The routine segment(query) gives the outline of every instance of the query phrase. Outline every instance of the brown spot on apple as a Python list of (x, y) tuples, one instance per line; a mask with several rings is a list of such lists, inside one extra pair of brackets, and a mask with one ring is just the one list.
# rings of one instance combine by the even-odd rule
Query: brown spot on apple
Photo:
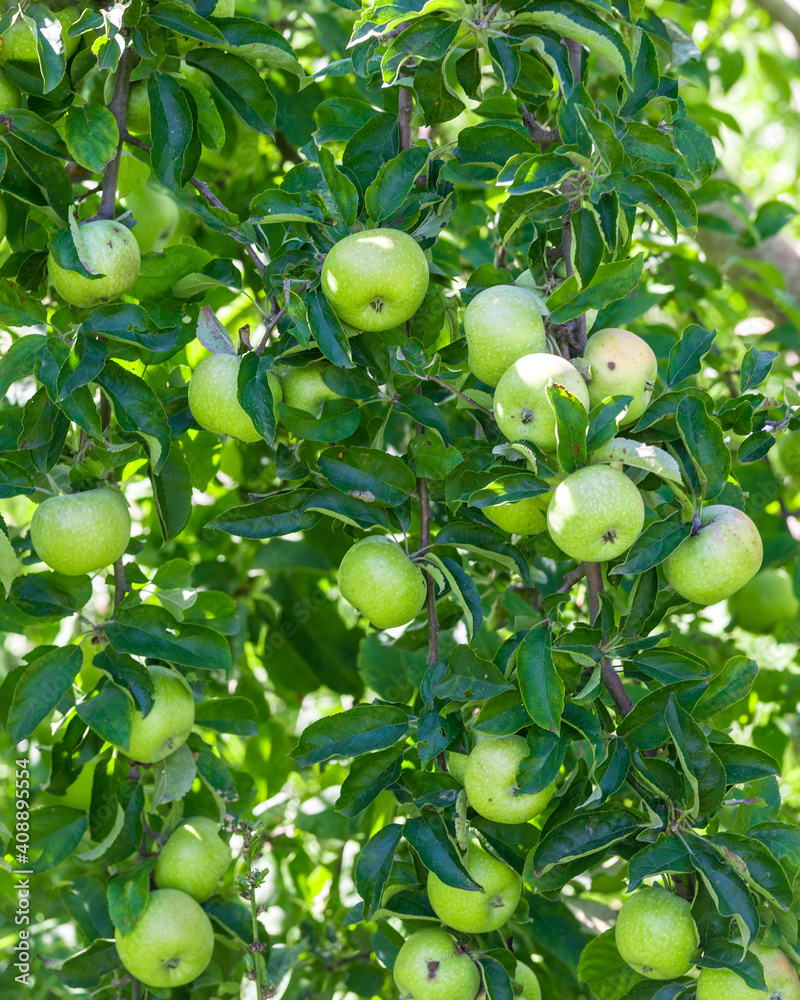
[(436, 977), (440, 963), (437, 961), (428, 961), (427, 965), (428, 973), (427, 979), (434, 980)]

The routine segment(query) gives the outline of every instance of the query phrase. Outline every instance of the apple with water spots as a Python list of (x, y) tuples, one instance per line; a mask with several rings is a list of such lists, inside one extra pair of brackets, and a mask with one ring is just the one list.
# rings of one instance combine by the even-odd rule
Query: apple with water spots
[(315, 416), (319, 416), (324, 402), (342, 398), (324, 382), (323, 374), (328, 371), (335, 367), (325, 361), (316, 361), (302, 367), (287, 367), (282, 380), (283, 402), (290, 406), (307, 411)]
[(501, 927), (514, 914), (521, 895), (522, 884), (520, 876), (506, 864), (487, 852), (474, 838), (468, 845), (464, 866), (473, 880), (483, 888), (482, 892), (454, 887), (445, 883), (433, 872), (429, 873), (427, 883), (428, 898), (434, 911), (442, 922), (457, 931), (474, 934), (488, 933)]
[(555, 791), (553, 783), (536, 794), (520, 793), (518, 782), (518, 772), (520, 764), (529, 754), (529, 748), (525, 739), (516, 735), (484, 739), (471, 751), (465, 774), (465, 787), (470, 804), (482, 817), (500, 823), (525, 823), (539, 814), (546, 808)]
[(699, 945), (699, 937), (689, 902), (657, 886), (648, 886), (637, 891), (626, 900), (621, 909), (615, 926), (615, 940), (620, 955), (627, 964), (641, 975), (653, 980), (668, 980), (684, 976), (692, 967)]
[(97, 220), (80, 224), (80, 234), (84, 247), (84, 253), (81, 259), (87, 270), (101, 277), (91, 278), (63, 267), (57, 262), (52, 251), (48, 254), (47, 265), (50, 280), (56, 291), (66, 303), (81, 308), (90, 308), (105, 302), (113, 301), (129, 291), (137, 281), (141, 266), (141, 253), (135, 238), (130, 230), (120, 223), (108, 220)]
[(512, 284), (491, 286), (478, 293), (466, 307), (463, 318), (465, 335), (468, 348), (468, 365), (471, 372), (486, 385), (496, 386), (502, 376), (515, 361), (526, 355), (543, 352), (546, 348), (544, 320), (536, 299), (529, 289)]
[(338, 579), (340, 592), (345, 599), (365, 616), (376, 628), (385, 629), (402, 626), (413, 620), (420, 611), (425, 601), (427, 589), (423, 573), (396, 542), (383, 536), (368, 536), (358, 541), (346, 553), (339, 568)]
[(184, 819), (181, 824), (170, 836), (158, 854), (154, 874), (155, 883), (160, 889), (169, 888), (178, 889), (187, 893), (199, 902), (203, 902), (211, 896), (217, 888), (219, 881), (231, 862), (231, 849), (219, 835), (218, 823), (208, 817), (197, 816)]
[(611, 328), (598, 331), (589, 338), (582, 357), (590, 364), (590, 380), (588, 386), (590, 401), (593, 407), (610, 396), (631, 396), (632, 400), (626, 413), (620, 422), (621, 426), (632, 424), (643, 414), (652, 397), (658, 370), (657, 358), (650, 346), (641, 338), (625, 330)]
[(800, 981), (792, 962), (780, 949), (754, 944), (749, 947), (749, 953), (757, 958), (762, 967), (768, 995), (762, 990), (754, 989), (748, 985), (744, 979), (731, 969), (701, 969), (697, 984), (697, 1000), (800, 1000)]
[(359, 330), (377, 332), (388, 330), (409, 320), (421, 305), (427, 291), (429, 280), (428, 263), (422, 250), (414, 238), (399, 230), (379, 228), (351, 234), (335, 244), (325, 258), (321, 275), (322, 290), (330, 305), (339, 318)]
[(115, 562), (124, 553), (130, 539), (131, 519), (125, 496), (118, 490), (110, 487), (101, 487), (91, 490), (49, 497), (35, 509), (31, 522), (30, 535), (32, 544), (39, 558), (52, 569), (69, 576), (76, 576), (101, 570)]
[(132, 709), (132, 722), (130, 739), (127, 747), (119, 746), (132, 760), (144, 763), (154, 763), (164, 759), (184, 744), (190, 735), (194, 723), (195, 713), (194, 698), (186, 681), (177, 673), (163, 666), (151, 665), (146, 668), (154, 687), (152, 707), (146, 716), (139, 708)]
[(475, 1000), (481, 981), (478, 968), (468, 953), (442, 928), (430, 927), (412, 934), (401, 947), (396, 957), (393, 972), (395, 983), (403, 1000)]

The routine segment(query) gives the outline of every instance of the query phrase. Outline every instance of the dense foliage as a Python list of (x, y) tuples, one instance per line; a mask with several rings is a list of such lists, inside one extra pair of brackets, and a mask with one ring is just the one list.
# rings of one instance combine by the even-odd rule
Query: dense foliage
[[(129, 0), (125, 4), (0, 4), (0, 345), (0, 540), (3, 787), (3, 943), (30, 934), (30, 970), (0, 965), (3, 996), (392, 998), (397, 950), (413, 931), (440, 925), (427, 894), (433, 883), (474, 891), (466, 850), (472, 837), (522, 877), (523, 895), (510, 921), (486, 933), (460, 933), (491, 1000), (520, 995), (516, 959), (535, 969), (543, 997), (652, 1000), (694, 996), (697, 972), (648, 980), (619, 957), (613, 925), (624, 895), (655, 879), (691, 903), (701, 945), (694, 967), (732, 970), (763, 990), (763, 968), (746, 947), (757, 939), (798, 961), (797, 693), (800, 306), (793, 296), (797, 131), (796, 54), (759, 7), (713, 0), (510, 0), (504, 3), (235, 0)], [(464, 311), (484, 290), (515, 284), (545, 317), (542, 349), (587, 376), (586, 334), (619, 327), (641, 336), (657, 358), (657, 379), (634, 420), (632, 395), (610, 392), (588, 405), (557, 381), (539, 397), (554, 426), (554, 449), (500, 433), (495, 386), (476, 377), (464, 334)], [(134, 930), (163, 881), (155, 870), (162, 845), (185, 818), (217, 820), (236, 860), (201, 905), (216, 933), (212, 960), (190, 986), (147, 986), (123, 967), (113, 940)], [(584, 468), (623, 471), (643, 503), (643, 523), (612, 560), (571, 559), (541, 523), (530, 535), (502, 530), (501, 504), (548, 501), (555, 485)], [(408, 233), (425, 254), (430, 279), (418, 310), (389, 330), (345, 322), (327, 256), (346, 236), (376, 229)], [(666, 581), (664, 563), (699, 533), (701, 510), (714, 504), (745, 512), (762, 538), (764, 571), (727, 603), (691, 603)], [(517, 791), (545, 798), (530, 822), (497, 822), (468, 807), (461, 754), (516, 733), (525, 738)], [(411, 589), (392, 592), (376, 629), (340, 593), (338, 568), (356, 540), (392, 536)], [(133, 521), (130, 540), (116, 492), (85, 524), (86, 549), (103, 549), (109, 569), (84, 571), (74, 551), (57, 564), (64, 521), (45, 524), (43, 503), (101, 488), (123, 491)], [(166, 726), (193, 711), (174, 753), (131, 752), (163, 684), (172, 684)], [(734, 580), (744, 549), (728, 546), (711, 568)], [(393, 277), (400, 302), (415, 278), (412, 256)], [(196, 372), (214, 356), (204, 419)], [(375, 597), (379, 581), (354, 571), (349, 588)]]

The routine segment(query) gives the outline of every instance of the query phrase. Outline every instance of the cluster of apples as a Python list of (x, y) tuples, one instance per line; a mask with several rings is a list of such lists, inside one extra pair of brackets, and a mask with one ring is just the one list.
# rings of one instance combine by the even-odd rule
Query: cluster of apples
[[(529, 753), (526, 741), (517, 735), (495, 738), (480, 738), (469, 755), (450, 752), (447, 756), (450, 773), (464, 784), (470, 804), (478, 815), (497, 823), (512, 824), (527, 822), (545, 809), (555, 791), (553, 785), (533, 796), (516, 792), (518, 766)], [(468, 843), (463, 861), (466, 871), (482, 891), (460, 889), (446, 884), (433, 872), (428, 873), (427, 894), (433, 911), (448, 929), (464, 934), (485, 934), (500, 929), (513, 915), (521, 898), (522, 880), (518, 873), (486, 850), (474, 837)], [(480, 973), (465, 944), (455, 940), (447, 930), (440, 927), (422, 930), (412, 934), (399, 950), (393, 970), (395, 981), (402, 997), (417, 1000), (474, 1000), (480, 988)], [(541, 1000), (541, 991), (535, 972), (527, 965), (518, 960), (513, 977), (521, 988), (522, 1000)]]
[[(639, 974), (651, 980), (673, 980), (686, 975), (694, 965), (699, 945), (698, 929), (692, 916), (690, 903), (659, 886), (648, 886), (637, 891), (626, 900), (620, 911), (615, 929), (617, 950), (624, 961)], [(696, 1000), (757, 1000), (768, 995), (771, 1000), (800, 1000), (800, 980), (791, 961), (779, 948), (753, 943), (748, 950), (761, 966), (768, 993), (751, 988), (739, 974), (729, 969), (702, 968), (697, 979)]]
[(181, 986), (197, 978), (209, 964), (214, 949), (214, 930), (209, 918), (201, 906), (216, 890), (231, 861), (230, 846), (220, 837), (218, 823), (208, 817), (196, 816), (184, 820), (170, 836), (157, 855), (153, 876), (157, 889), (150, 893), (145, 910), (129, 934), (115, 930), (115, 943), (120, 960), (128, 972), (147, 986), (158, 989)]

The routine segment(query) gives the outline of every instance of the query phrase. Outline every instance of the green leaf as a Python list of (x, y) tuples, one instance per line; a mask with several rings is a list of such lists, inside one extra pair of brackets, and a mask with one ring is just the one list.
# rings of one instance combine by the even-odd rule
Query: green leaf
[(197, 703), (195, 715), (196, 723), (219, 732), (231, 733), (244, 737), (257, 735), (258, 729), (255, 721), (256, 709), (252, 701), (245, 697), (234, 696), (223, 698), (207, 698)]
[(403, 828), (403, 833), (406, 840), (417, 853), (424, 866), (448, 886), (467, 891), (483, 891), (479, 885), (469, 876), (440, 814), (425, 809), (420, 816), (407, 820)]
[(730, 865), (723, 861), (715, 850), (703, 837), (693, 835), (687, 839), (686, 844), (697, 872), (711, 896), (716, 907), (721, 916), (734, 919), (742, 936), (744, 949), (756, 934), (760, 923), (758, 913), (746, 884)]
[(742, 393), (754, 388), (762, 383), (769, 374), (773, 363), (780, 355), (778, 351), (761, 350), (749, 345), (742, 363), (740, 378), (740, 388)]
[(148, 451), (152, 467), (158, 474), (166, 461), (171, 447), (171, 436), (162, 405), (152, 388), (140, 377), (113, 362), (108, 362), (95, 379), (113, 404), (115, 418), (121, 430), (142, 441)]
[(518, 649), (517, 656), (517, 677), (524, 705), (531, 719), (544, 730), (556, 733), (560, 732), (561, 716), (564, 706), (564, 683), (554, 665), (551, 650), (551, 632), (545, 626), (529, 630)]
[(626, 554), (625, 562), (613, 567), (610, 572), (614, 574), (642, 574), (663, 562), (691, 533), (691, 523), (683, 523), (683, 512), (678, 510), (663, 521), (654, 522), (647, 526)]
[(185, 56), (186, 63), (203, 71), (212, 79), (225, 103), (250, 127), (261, 133), (272, 136), (275, 128), (276, 102), (259, 72), (249, 63), (237, 55), (217, 49), (195, 48)]
[(551, 2), (537, 4), (535, 10), (525, 10), (515, 16), (515, 23), (538, 25), (547, 30), (579, 42), (610, 64), (618, 75), (626, 79), (630, 77), (632, 70), (630, 54), (621, 35), (595, 14), (582, 5), (572, 0), (551, 0)]
[(569, 741), (558, 737), (555, 733), (531, 730), (527, 734), (529, 756), (520, 763), (517, 776), (520, 794), (536, 794), (547, 788), (556, 780), (569, 748)]
[(355, 880), (356, 888), (364, 901), (363, 920), (368, 921), (373, 913), (380, 908), (384, 890), (390, 875), (396, 850), (403, 835), (403, 825), (392, 823), (375, 833), (360, 851), (355, 863)]
[(413, 473), (400, 458), (375, 450), (360, 448), (331, 448), (321, 453), (317, 461), (320, 470), (332, 485), (343, 491), (352, 493), (371, 502), (375, 500), (385, 506), (397, 506), (405, 502), (416, 490), (416, 481)]
[(198, 625), (179, 622), (164, 609), (150, 604), (118, 610), (115, 620), (106, 626), (106, 635), (114, 651), (135, 656), (156, 657), (170, 663), (202, 670), (216, 670), (229, 671), (231, 663), (231, 654), (227, 639), (212, 630)]
[(66, 66), (66, 53), (61, 24), (54, 16), (53, 12), (42, 3), (33, 3), (25, 11), (24, 23), (31, 25), (36, 43), (37, 56), (44, 83), (43, 92), (48, 93), (55, 89), (64, 77)]
[(306, 512), (303, 508), (306, 501), (316, 492), (312, 489), (303, 488), (275, 493), (253, 504), (231, 508), (209, 521), (208, 526), (240, 537), (261, 539), (290, 534), (310, 528), (319, 520), (319, 515)]
[(360, 406), (356, 401), (344, 399), (329, 400), (324, 403), (319, 418), (309, 412), (282, 403), (278, 404), (281, 424), (296, 435), (309, 441), (327, 442), (345, 440), (351, 436), (358, 428), (361, 416)]
[(365, 193), (365, 207), (371, 219), (378, 223), (382, 223), (392, 220), (400, 210), (414, 187), (414, 182), (425, 168), (430, 156), (430, 150), (422, 146), (415, 146), (410, 149), (402, 151), (395, 157), (382, 165), (374, 181), (370, 184)]
[(404, 748), (402, 744), (356, 758), (351, 765), (349, 774), (342, 784), (340, 794), (335, 807), (337, 811), (348, 817), (355, 817), (367, 807), (387, 787), (397, 781), (400, 776)]
[(717, 332), (710, 332), (698, 325), (692, 324), (684, 330), (680, 340), (673, 347), (670, 352), (667, 376), (667, 389), (700, 372), (702, 360), (711, 348)]
[(448, 673), (445, 679), (433, 685), (432, 690), (435, 697), (444, 701), (449, 700), (464, 702), (487, 699), (501, 692), (513, 689), (513, 685), (507, 681), (502, 673), (493, 663), (481, 657), (466, 645), (457, 645), (450, 656)]
[(151, 133), (153, 141), (151, 160), (153, 170), (161, 183), (175, 191), (179, 191), (195, 170), (199, 161), (200, 145), (194, 134), (196, 112), (190, 98), (173, 76), (163, 73), (154, 73), (149, 77), (147, 86), (151, 112)]
[(588, 986), (597, 1000), (618, 1000), (639, 983), (643, 983), (643, 977), (634, 971), (620, 956), (615, 943), (615, 929), (612, 927), (590, 940), (581, 953), (577, 971), (579, 981)]
[(560, 385), (550, 383), (546, 390), (549, 402), (555, 415), (558, 462), (566, 474), (573, 472), (586, 463), (586, 442), (588, 426), (588, 416), (585, 408), (578, 398)]
[(184, 798), (191, 789), (197, 772), (197, 767), (191, 750), (188, 745), (184, 744), (165, 758), (155, 763), (152, 767), (152, 773), (154, 777), (153, 798), (153, 806), (168, 802), (178, 801)]
[(258, 356), (252, 352), (243, 357), (239, 367), (237, 389), (239, 402), (252, 421), (257, 432), (271, 445), (274, 441), (277, 425), (277, 401), (273, 394), (273, 385), (277, 385), (274, 373), (272, 384), (268, 375), (273, 369), (272, 359), (266, 356)]
[(696, 714), (700, 719), (709, 719), (734, 705), (749, 693), (758, 673), (757, 662), (741, 654), (727, 660), (724, 666), (713, 678), (707, 690), (698, 703)]
[(702, 401), (695, 396), (686, 396), (679, 403), (676, 415), (678, 429), (691, 460), (705, 500), (712, 500), (718, 496), (726, 486), (730, 472), (731, 460), (730, 453), (725, 443), (723, 432), (718, 422), (709, 415)]
[(717, 755), (725, 769), (726, 783), (730, 785), (743, 785), (772, 775), (780, 776), (781, 768), (774, 758), (762, 750), (733, 743), (714, 744)]
[(119, 140), (119, 131), (113, 114), (104, 106), (97, 104), (86, 104), (80, 107), (74, 106), (68, 110), (64, 120), (64, 135), (70, 153), (73, 159), (94, 173), (101, 173), (108, 162), (115, 157)]
[(684, 844), (678, 837), (670, 835), (662, 835), (653, 843), (646, 846), (630, 859), (628, 870), (629, 883), (627, 892), (634, 892), (642, 883), (644, 879), (665, 873), (687, 874), (694, 870), (689, 852)]
[(579, 814), (546, 832), (539, 844), (532, 853), (532, 865), (535, 876), (548, 871), (553, 866), (586, 857), (599, 851), (605, 850), (634, 836), (639, 829), (639, 821), (637, 817), (617, 807), (608, 807)]
[[(10, 741), (14, 744), (29, 738), (39, 724), (50, 715), (66, 691), (70, 689), (82, 665), (82, 654), (76, 646), (48, 647), (26, 668), (16, 686), (6, 725)], [(3, 539), (7, 540), (6, 536), (0, 531)]]
[(341, 171), (336, 167), (333, 155), (326, 147), (319, 147), (318, 152), (319, 164), (326, 184), (339, 211), (343, 225), (349, 228), (355, 223), (358, 204), (358, 192), (353, 182)]
[[(47, 314), (45, 306), (19, 285), (7, 278), (0, 278), (0, 320), (5, 326), (18, 327), (45, 323)], [(39, 334), (30, 334), (15, 341), (0, 361), (0, 378), (4, 396), (10, 382), (6, 383), (8, 367), (10, 363), (9, 355), (16, 350), (16, 364), (22, 355), (30, 358), (44, 342), (45, 337)], [(9, 381), (14, 381), (21, 376), (15, 375)], [(24, 343), (24, 347), (17, 346)]]
[(192, 508), (192, 484), (188, 466), (178, 442), (173, 441), (161, 470), (156, 474), (151, 468), (151, 479), (156, 510), (162, 537), (165, 542), (179, 535), (188, 522)]
[(124, 935), (131, 932), (146, 908), (149, 899), (150, 885), (150, 875), (155, 865), (155, 858), (150, 858), (136, 864), (133, 869), (113, 877), (108, 884), (107, 893), (109, 914), (115, 927)]
[(391, 747), (409, 731), (409, 721), (407, 713), (396, 707), (364, 704), (356, 706), (350, 710), (318, 720), (305, 729), (292, 753), (300, 767), (307, 767), (334, 758), (347, 758)]
[(693, 803), (690, 811), (693, 817), (712, 814), (721, 806), (725, 790), (725, 771), (719, 758), (713, 753), (703, 732), (691, 715), (679, 706), (673, 696), (668, 704), (665, 717), (682, 768), (693, 791)]
[(150, 19), (157, 24), (191, 38), (211, 44), (223, 43), (225, 39), (219, 30), (211, 22), (200, 16), (183, 4), (167, 0), (162, 0), (159, 4), (149, 12)]
[(777, 200), (766, 202), (759, 206), (754, 223), (755, 228), (761, 240), (765, 240), (776, 234), (790, 221), (797, 215), (797, 209), (790, 204)]
[(88, 821), (86, 814), (63, 806), (46, 806), (31, 810), (29, 819), (32, 850), (32, 857), (27, 866), (34, 874), (40, 874), (58, 866), (75, 852), (86, 830)]
[(752, 889), (787, 912), (791, 906), (794, 898), (791, 885), (783, 868), (762, 843), (748, 837), (726, 832), (720, 832), (709, 838), (709, 842), (720, 852), (720, 856), (731, 865)]
[(716, 164), (716, 154), (712, 140), (708, 133), (696, 122), (678, 120), (673, 123), (673, 134), (676, 144), (690, 171), (698, 183), (704, 183), (712, 174)]
[(581, 315), (589, 309), (603, 309), (608, 305), (628, 295), (638, 285), (642, 275), (644, 260), (643, 253), (632, 258), (607, 264), (601, 264), (589, 285), (580, 290), (578, 280), (574, 275), (566, 279), (547, 300), (547, 306), (551, 311), (550, 322), (555, 323), (564, 323)]
[(76, 709), (78, 717), (103, 739), (126, 749), (130, 743), (133, 707), (129, 698), (123, 691), (112, 685), (105, 685), (96, 697), (85, 699), (79, 703)]

